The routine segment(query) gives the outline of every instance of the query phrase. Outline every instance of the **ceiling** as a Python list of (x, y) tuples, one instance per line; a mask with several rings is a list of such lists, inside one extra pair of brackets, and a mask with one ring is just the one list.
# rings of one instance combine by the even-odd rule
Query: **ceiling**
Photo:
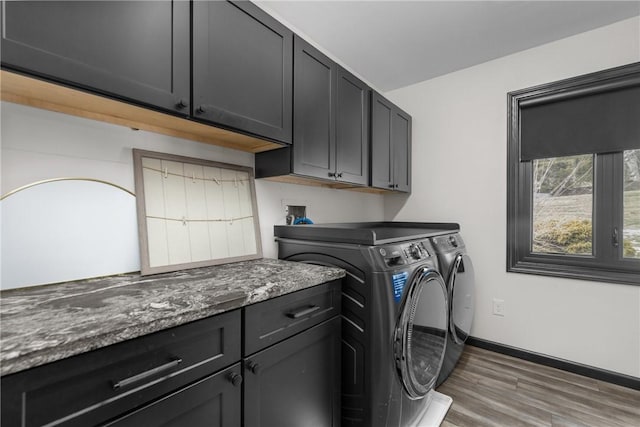
[(640, 14), (640, 1), (266, 1), (258, 2), (261, 7), (289, 23), (378, 89), (385, 92), (488, 61), (500, 57), (632, 17)]

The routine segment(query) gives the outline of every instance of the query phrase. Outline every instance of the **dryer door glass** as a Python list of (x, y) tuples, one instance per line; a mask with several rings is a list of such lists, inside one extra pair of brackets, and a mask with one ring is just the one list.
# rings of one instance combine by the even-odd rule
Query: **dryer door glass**
[(451, 290), (451, 303), (450, 332), (454, 341), (458, 344), (463, 344), (469, 336), (474, 314), (475, 296), (474, 269), (470, 257), (465, 254), (457, 254), (449, 276), (449, 287)]
[(414, 277), (404, 299), (395, 334), (397, 368), (409, 397), (413, 399), (419, 399), (425, 396), (434, 386), (442, 364), (446, 342), (448, 321), (447, 300), (446, 286), (440, 274), (427, 268), (422, 268)]

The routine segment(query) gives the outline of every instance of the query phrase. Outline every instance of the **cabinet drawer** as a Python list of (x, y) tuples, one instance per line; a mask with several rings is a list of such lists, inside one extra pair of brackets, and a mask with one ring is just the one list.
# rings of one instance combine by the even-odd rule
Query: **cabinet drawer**
[(94, 425), (149, 402), (165, 394), (232, 364), (240, 360), (241, 328), (240, 310), (231, 312), (172, 328), (11, 375), (2, 378), (2, 423), (3, 427), (48, 425), (83, 426)]
[(113, 422), (106, 424), (105, 427), (152, 427), (156, 426), (169, 427), (210, 427), (241, 426), (241, 388), (239, 380), (233, 385), (233, 378), (240, 377), (242, 370), (239, 362), (229, 368), (161, 398)]
[(249, 355), (253, 353), (311, 327), (340, 313), (341, 301), (341, 280), (337, 280), (317, 286), (246, 307), (244, 312), (245, 320), (244, 354)]

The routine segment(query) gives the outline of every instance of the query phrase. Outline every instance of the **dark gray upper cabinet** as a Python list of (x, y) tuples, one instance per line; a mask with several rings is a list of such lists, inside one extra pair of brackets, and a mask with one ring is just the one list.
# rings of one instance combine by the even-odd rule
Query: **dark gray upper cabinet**
[(293, 157), (293, 171), (297, 174), (321, 178), (335, 178), (335, 149), (336, 145), (335, 132), (336, 127), (334, 115), (335, 107), (336, 76), (337, 70), (335, 63), (305, 41), (296, 36), (294, 46), (294, 134)]
[(411, 192), (411, 116), (401, 110), (397, 109), (392, 116), (392, 135), (394, 151), (393, 156), (394, 168), (394, 186), (395, 190), (403, 192)]
[(367, 85), (342, 68), (338, 67), (337, 79), (336, 128), (336, 173), (339, 180), (368, 186), (369, 176), (369, 107), (370, 91)]
[(372, 92), (371, 121), (371, 187), (406, 192), (411, 192), (411, 116), (376, 92)]
[(190, 96), (190, 3), (182, 1), (45, 1), (39, 2), (5, 1), (2, 5), (2, 25), (1, 58), (3, 67), (42, 77), (125, 100), (131, 100), (157, 109), (188, 115)]
[(286, 143), (292, 143), (292, 83), (293, 61), (293, 33), (256, 6), (248, 2), (204, 1), (194, 1), (193, 6), (193, 83), (194, 117), (203, 120)]
[(369, 89), (367, 85), (339, 66), (304, 40), (296, 36), (294, 40), (294, 127), (292, 148), (256, 154), (256, 174), (257, 178), (290, 174), (366, 186), (368, 182), (368, 169)]

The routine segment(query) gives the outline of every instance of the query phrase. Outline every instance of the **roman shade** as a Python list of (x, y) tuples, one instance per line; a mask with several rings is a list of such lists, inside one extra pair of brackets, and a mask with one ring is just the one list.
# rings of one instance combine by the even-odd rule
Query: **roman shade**
[(519, 99), (520, 141), (520, 161), (527, 161), (535, 159), (586, 154), (613, 152), (640, 148), (640, 69), (637, 64), (633, 64), (631, 73), (619, 77), (556, 90)]

